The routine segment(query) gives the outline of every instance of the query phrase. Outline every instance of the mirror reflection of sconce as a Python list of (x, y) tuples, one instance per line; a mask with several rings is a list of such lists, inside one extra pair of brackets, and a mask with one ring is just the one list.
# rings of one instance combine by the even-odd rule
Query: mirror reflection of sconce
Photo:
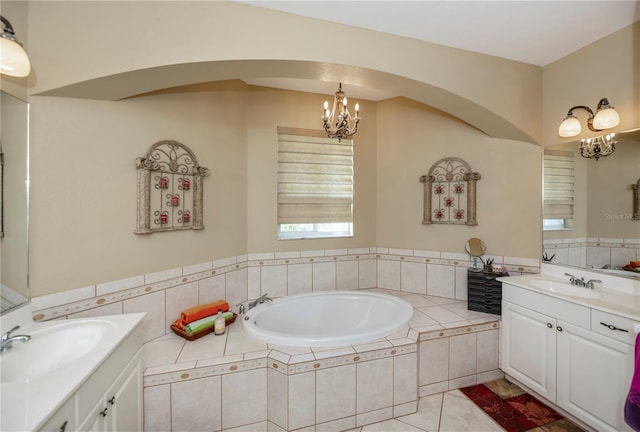
[[(487, 248), (485, 243), (481, 239), (475, 238), (470, 238), (465, 245), (465, 249), (469, 255), (473, 257), (473, 267), (470, 269), (473, 271), (479, 272), (483, 271), (484, 265), (484, 260), (480, 257), (485, 254)], [(482, 263), (483, 265), (479, 267), (478, 264), (478, 258)]]
[(633, 192), (633, 209), (632, 220), (640, 220), (640, 177), (636, 183), (631, 185)]
[(20, 77), (25, 77), (29, 75), (31, 68), (29, 58), (21, 43), (17, 39), (13, 28), (11, 24), (7, 19), (0, 15), (0, 20), (2, 24), (2, 30), (0, 34), (0, 73), (11, 76)]
[(587, 126), (592, 131), (600, 131), (618, 126), (620, 122), (619, 116), (616, 110), (611, 106), (606, 98), (602, 98), (598, 103), (595, 115), (592, 110), (587, 106), (580, 105), (570, 108), (565, 118), (559, 128), (558, 132), (561, 137), (572, 137), (581, 133), (581, 125), (579, 120), (573, 115), (573, 111), (579, 109), (587, 111), (588, 115)]

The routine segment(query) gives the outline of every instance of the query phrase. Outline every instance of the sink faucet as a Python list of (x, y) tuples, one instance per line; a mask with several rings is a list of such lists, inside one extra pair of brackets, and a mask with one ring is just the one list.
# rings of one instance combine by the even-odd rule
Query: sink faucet
[(11, 336), (12, 333), (20, 328), (19, 324), (1, 336), (0, 341), (0, 352), (4, 352), (12, 348), (13, 342), (17, 341), (26, 342), (30, 340), (32, 336), (26, 335), (21, 335)]
[(258, 298), (249, 302), (248, 304), (248, 308), (249, 310), (253, 308), (259, 304), (263, 304), (265, 301), (270, 302), (274, 301), (272, 299), (268, 297), (268, 294), (264, 294)]
[(565, 273), (565, 275), (570, 277), (570, 281), (571, 285), (588, 288), (589, 289), (593, 289), (594, 287), (593, 283), (599, 283), (603, 282), (601, 280), (591, 279), (588, 281), (584, 281), (584, 277), (578, 278), (568, 273)]

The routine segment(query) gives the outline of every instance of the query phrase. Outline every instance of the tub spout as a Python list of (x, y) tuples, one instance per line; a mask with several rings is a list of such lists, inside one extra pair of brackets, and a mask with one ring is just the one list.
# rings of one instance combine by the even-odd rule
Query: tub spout
[(268, 294), (264, 294), (258, 298), (249, 302), (248, 304), (248, 308), (249, 310), (253, 308), (259, 304), (263, 304), (266, 300), (266, 302), (270, 302), (274, 301), (272, 299), (268, 297)]

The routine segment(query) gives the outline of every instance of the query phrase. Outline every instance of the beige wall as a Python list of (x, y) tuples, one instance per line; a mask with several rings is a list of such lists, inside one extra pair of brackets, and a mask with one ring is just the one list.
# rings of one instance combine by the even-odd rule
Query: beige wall
[[(483, 239), (487, 245), (487, 254), (539, 258), (541, 247), (541, 150), (537, 145), (491, 138), (447, 114), (414, 102), (395, 99), (378, 104), (378, 211), (377, 239), (380, 246), (464, 253), (464, 245), (469, 238), (476, 237)], [(477, 185), (477, 227), (440, 224), (422, 225), (423, 205), (423, 185), (418, 178), (427, 173), (434, 163), (444, 157), (460, 157), (483, 176)]]
[(542, 69), (537, 66), (319, 20), (311, 19), (234, 2), (216, 1), (100, 1), (82, 2), (30, 1), (29, 15), (30, 53), (35, 68), (29, 82), (31, 95), (45, 92), (56, 95), (111, 99), (126, 97), (148, 91), (199, 82), (248, 77), (293, 77), (382, 88), (452, 113), (492, 136), (540, 142)]
[[(31, 97), (31, 175), (30, 280), (31, 296), (37, 296), (245, 253), (247, 212), (246, 183), (247, 150), (246, 135), (247, 90), (245, 84), (234, 82), (201, 86), (197, 89), (183, 89), (116, 102), (44, 97)], [(144, 156), (151, 145), (163, 139), (173, 139), (188, 145), (197, 156), (199, 164), (210, 169), (211, 175), (204, 179), (204, 230), (135, 235), (136, 215), (136, 179), (135, 158)]]
[(605, 96), (619, 113), (621, 120), (619, 127), (610, 130), (614, 132), (626, 131), (640, 127), (640, 21), (571, 54), (545, 67), (543, 73), (543, 142), (545, 146), (603, 134), (588, 130), (586, 125), (587, 113), (582, 110), (575, 111), (575, 115), (582, 121), (582, 133), (579, 137), (561, 139), (557, 134), (558, 128), (570, 108), (579, 105), (586, 105), (595, 111), (598, 101)]
[(354, 237), (350, 238), (295, 240), (277, 241), (277, 126), (313, 129), (318, 130), (322, 128), (321, 118), (323, 102), (329, 97), (324, 95), (287, 91), (258, 87), (253, 87), (249, 97), (248, 128), (248, 216), (248, 252), (293, 251), (323, 249), (369, 247), (376, 245), (376, 152), (377, 148), (376, 127), (376, 104), (368, 101), (360, 101), (360, 112), (363, 119), (354, 138)]

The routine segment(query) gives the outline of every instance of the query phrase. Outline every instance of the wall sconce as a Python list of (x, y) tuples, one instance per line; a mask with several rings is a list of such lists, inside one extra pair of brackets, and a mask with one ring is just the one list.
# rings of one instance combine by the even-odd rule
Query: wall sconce
[[(347, 99), (346, 94), (342, 91), (341, 82), (338, 90), (335, 94), (332, 110), (330, 112), (328, 101), (324, 102), (323, 116), (322, 117), (324, 128), (329, 138), (336, 138), (340, 141), (345, 138), (349, 138), (357, 133), (358, 124), (360, 120), (359, 113), (359, 103), (355, 104), (355, 117), (350, 116), (347, 106)], [(335, 113), (338, 106), (339, 112)]]
[(581, 133), (581, 125), (578, 119), (573, 115), (573, 111), (577, 109), (582, 109), (588, 112), (589, 116), (587, 122), (588, 128), (593, 131), (600, 131), (618, 126), (620, 121), (619, 115), (609, 103), (607, 98), (602, 98), (598, 103), (595, 115), (589, 107), (585, 106), (574, 106), (568, 111), (567, 115), (561, 124), (558, 132), (561, 137), (572, 137)]
[(615, 146), (617, 143), (614, 132), (606, 135), (593, 138), (583, 139), (581, 141), (580, 147), (581, 156), (587, 158), (594, 158), (597, 162), (600, 157), (606, 157), (612, 154), (615, 150)]
[(22, 45), (15, 37), (15, 33), (11, 24), (7, 19), (0, 15), (0, 20), (2, 23), (2, 31), (0, 34), (0, 73), (11, 76), (22, 77), (28, 76), (31, 68), (29, 58)]

